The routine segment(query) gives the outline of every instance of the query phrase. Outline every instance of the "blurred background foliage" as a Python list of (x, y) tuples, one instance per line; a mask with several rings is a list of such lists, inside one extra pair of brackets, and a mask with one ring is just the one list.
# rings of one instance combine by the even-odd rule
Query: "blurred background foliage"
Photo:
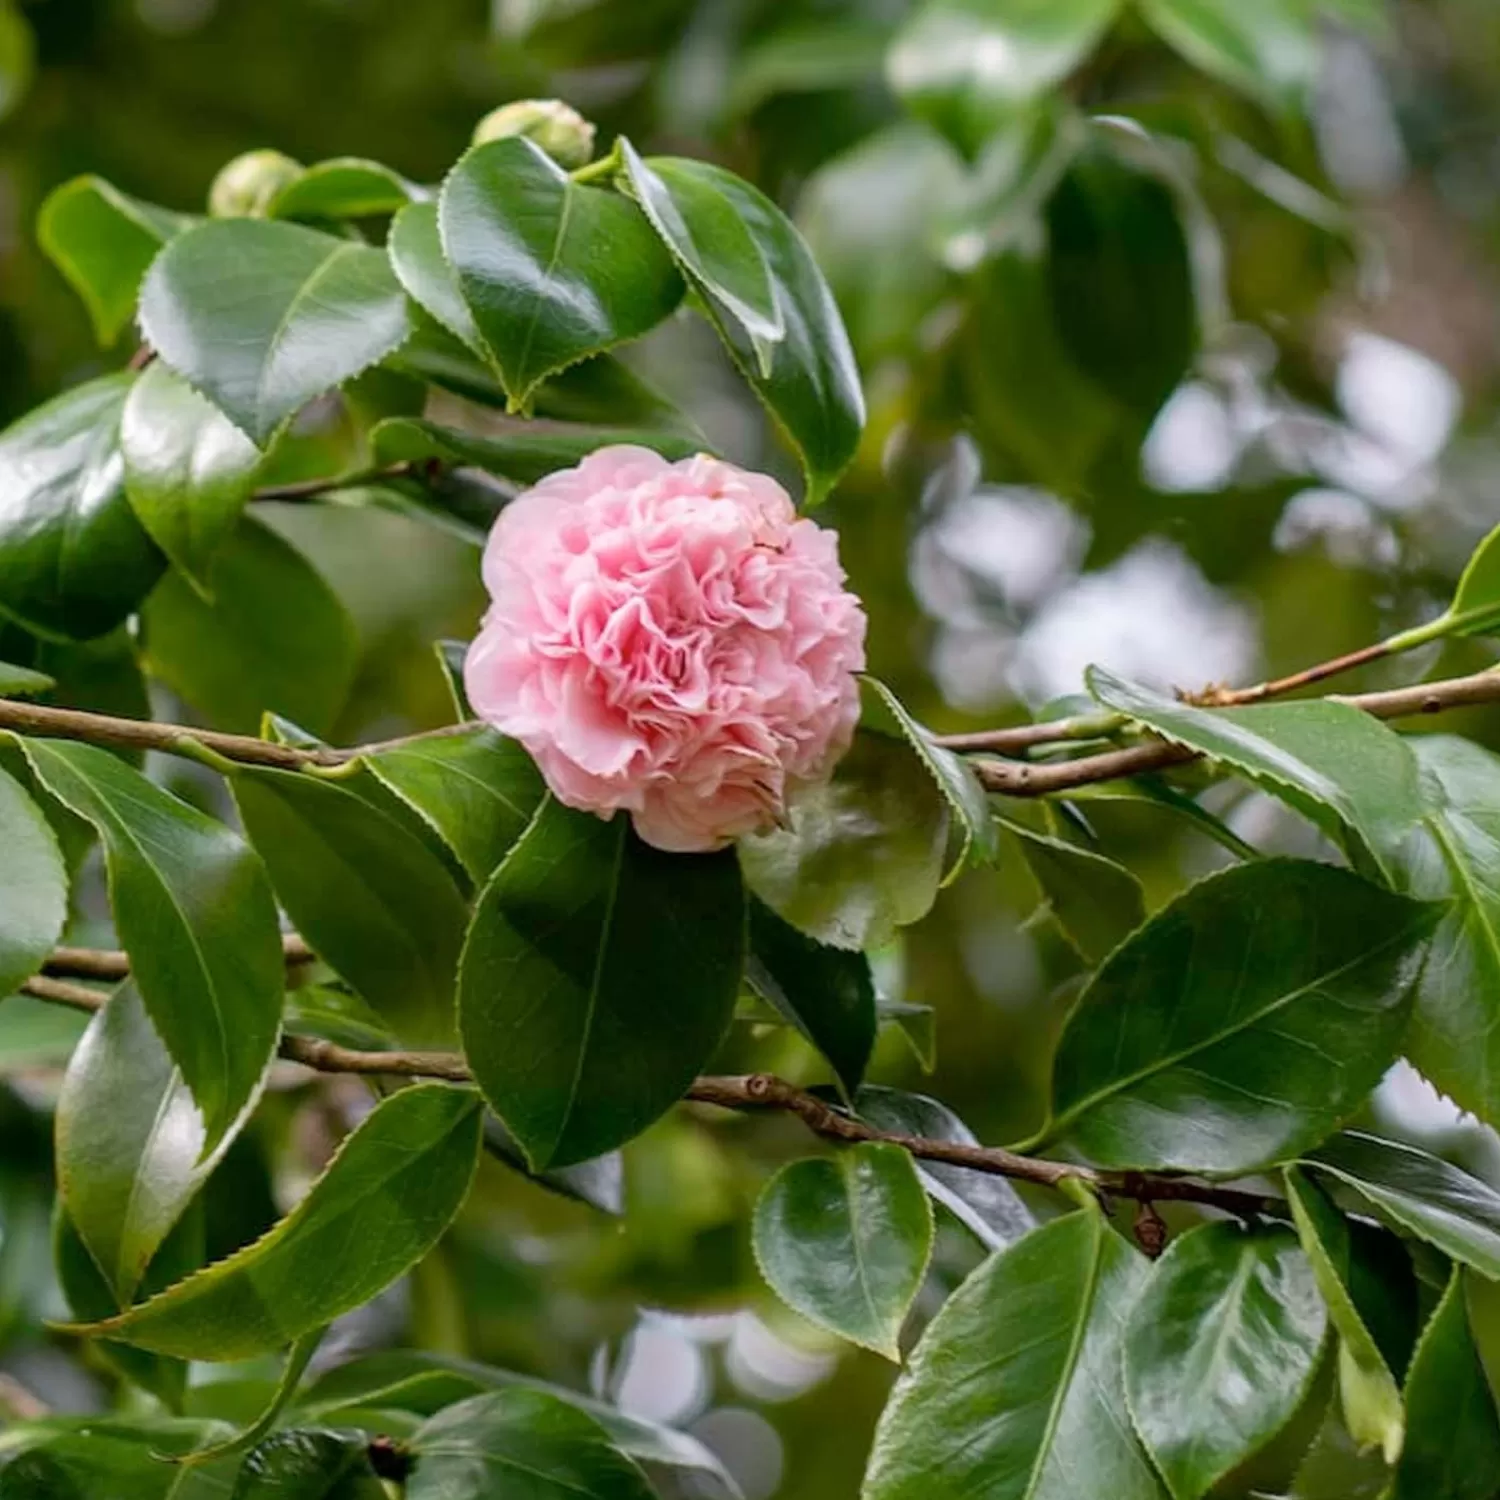
[[(0, 0), (0, 418), (128, 358), (130, 343), (100, 355), (82, 309), (34, 243), (35, 210), (49, 189), (83, 171), (171, 208), (199, 210), (218, 166), (241, 150), (270, 145), (304, 161), (356, 153), (432, 182), (460, 152), (477, 117), (506, 98), (558, 95), (644, 148), (722, 160), (794, 209), (826, 269), (854, 338), (872, 409), (863, 450), (827, 509), (872, 620), (872, 667), (936, 728), (1003, 723), (1075, 690), (1088, 661), (1167, 686), (1252, 680), (1355, 648), (1434, 614), (1473, 543), (1500, 518), (1500, 9), (1490, 0), (1145, 0), (1124, 7), (1097, 0), (492, 0)], [(624, 1152), (625, 1220), (543, 1192), (493, 1161), (460, 1227), (411, 1282), (341, 1329), (323, 1357), (398, 1341), (513, 1366), (611, 1395), (632, 1411), (690, 1427), (723, 1453), (753, 1500), (853, 1495), (890, 1370), (876, 1357), (836, 1348), (773, 1304), (748, 1255), (747, 1209), (768, 1169), (808, 1146), (795, 1123), (703, 1120), (684, 1110)], [(1080, 968), (1021, 859), (961, 880), (880, 965), (886, 997), (918, 1008), (884, 1036), (873, 1077), (940, 1096), (986, 1140), (1012, 1139), (1036, 1124), (1050, 1044)], [(358, 629), (358, 662), (335, 732), (346, 741), (438, 722), (447, 709), (430, 642), (472, 634), (480, 605), (474, 551), (460, 540), (376, 507), (259, 507), (330, 579)], [(63, 1309), (50, 1272), (49, 1107), (74, 1022), (15, 999), (0, 1012), (0, 1367), (44, 1400), (74, 1410), (109, 1404), (112, 1379), (41, 1328)], [(289, 1087), (217, 1176), (203, 1208), (214, 1253), (249, 1239), (306, 1182), (367, 1096), (347, 1084)], [(731, 458), (793, 477), (795, 471), (705, 329), (678, 317), (631, 356)], [(1152, 904), (1224, 857), (1190, 822), (1147, 802), (1094, 799), (1073, 809), (1141, 877)], [(1382, 1122), (1495, 1175), (1496, 1143), (1403, 1070), (1379, 1094)], [(109, 642), (48, 658), (72, 702), (140, 713), (146, 688)], [(817, 1063), (788, 1033), (746, 1022), (721, 1061), (817, 1081)], [(1312, 852), (1312, 835), (1260, 795), (1212, 805), (1257, 846)], [(305, 418), (289, 464), (299, 473), (332, 473), (350, 456), (350, 423), (331, 408)], [(976, 1245), (947, 1225), (935, 1275), (951, 1285), (978, 1257)], [(1436, 664), (1420, 654), (1365, 672), (1364, 685), (1408, 679)], [(1486, 643), (1448, 646), (1453, 671), (1488, 663)], [(163, 715), (203, 709), (152, 686)], [(1492, 710), (1462, 727), (1500, 744)], [(1030, 19), (1008, 32), (984, 20), (1000, 8)]]

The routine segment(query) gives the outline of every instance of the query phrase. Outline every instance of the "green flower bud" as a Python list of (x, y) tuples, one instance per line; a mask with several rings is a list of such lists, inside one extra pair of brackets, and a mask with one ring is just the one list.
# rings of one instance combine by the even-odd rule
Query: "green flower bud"
[(303, 166), (280, 152), (270, 149), (261, 149), (242, 154), (225, 165), (215, 178), (209, 193), (209, 210), (212, 216), (221, 218), (244, 217), (264, 217), (270, 204), (280, 190), (305, 172)]
[(504, 138), (522, 136), (531, 140), (565, 170), (574, 170), (588, 163), (594, 152), (595, 126), (570, 106), (558, 100), (522, 100), (503, 105), (484, 117), (474, 131), (473, 141), (476, 145)]

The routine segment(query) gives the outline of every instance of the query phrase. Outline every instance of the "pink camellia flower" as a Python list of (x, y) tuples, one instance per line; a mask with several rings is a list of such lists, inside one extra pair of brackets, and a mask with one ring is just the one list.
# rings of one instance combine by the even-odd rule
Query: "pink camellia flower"
[(794, 785), (826, 775), (850, 741), (860, 707), (855, 673), (864, 667), (865, 612), (847, 589), (834, 534), (797, 515), (785, 491), (772, 479), (702, 455), (674, 463), (638, 446), (611, 446), (595, 452), (575, 468), (551, 474), (505, 507), (487, 543), (482, 574), (493, 601), (464, 664), (467, 693), (479, 716), (529, 749), (552, 792), (566, 804), (605, 816), (626, 808), (643, 840), (665, 851), (708, 851), (777, 822)]

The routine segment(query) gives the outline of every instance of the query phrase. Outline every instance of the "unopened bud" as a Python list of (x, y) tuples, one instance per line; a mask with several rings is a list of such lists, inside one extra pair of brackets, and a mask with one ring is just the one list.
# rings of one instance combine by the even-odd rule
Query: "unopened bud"
[(473, 141), (475, 145), (504, 138), (522, 136), (531, 140), (563, 169), (572, 170), (586, 165), (594, 154), (595, 126), (570, 106), (558, 100), (521, 100), (501, 106), (482, 118), (474, 132)]
[(208, 201), (211, 215), (218, 218), (263, 217), (277, 194), (305, 171), (301, 164), (273, 149), (260, 149), (237, 156), (220, 170), (211, 187)]

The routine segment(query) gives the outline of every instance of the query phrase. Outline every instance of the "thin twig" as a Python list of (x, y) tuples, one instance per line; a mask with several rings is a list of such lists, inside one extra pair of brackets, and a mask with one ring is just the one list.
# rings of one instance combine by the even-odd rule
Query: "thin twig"
[(1227, 707), (1248, 705), (1308, 687), (1393, 654), (1389, 642), (1380, 642), (1286, 676), (1241, 689), (1211, 688), (1190, 696), (1187, 701), (1206, 707)]

